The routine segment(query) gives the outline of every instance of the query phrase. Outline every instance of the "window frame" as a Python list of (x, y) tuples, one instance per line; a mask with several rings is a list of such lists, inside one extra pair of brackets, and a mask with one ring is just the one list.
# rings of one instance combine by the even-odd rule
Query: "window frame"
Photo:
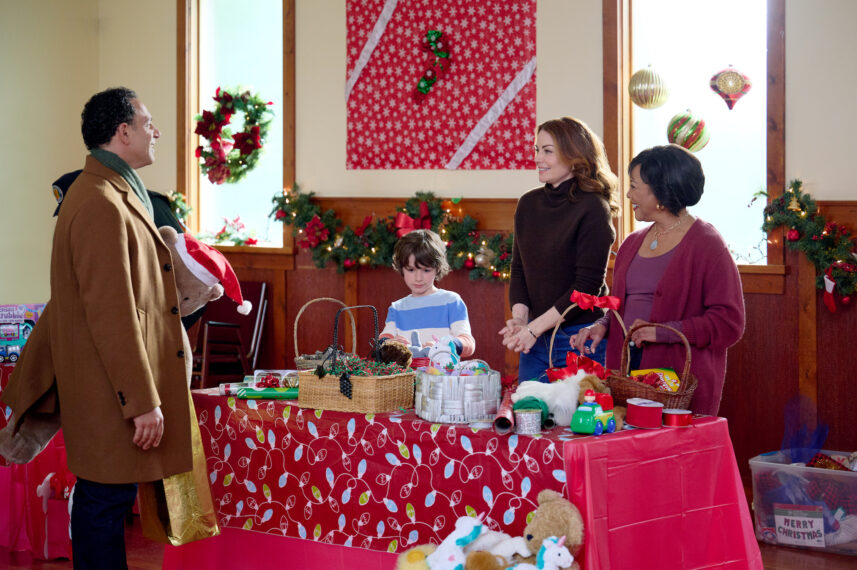
[[(199, 114), (199, 53), (198, 49), (199, 31), (199, 0), (177, 0), (177, 158), (177, 190), (185, 196), (185, 200), (192, 209), (188, 225), (193, 232), (199, 231), (199, 170), (196, 157), (188, 150), (194, 147), (194, 117)], [(283, 188), (292, 188), (296, 178), (295, 151), (295, 0), (282, 0), (283, 10), (283, 104), (280, 111), (283, 118)], [(218, 246), (220, 250), (294, 254), (294, 244), (290, 227), (283, 223), (283, 246), (279, 248), (250, 246)]]
[[(624, 166), (631, 161), (631, 125), (631, 103), (627, 88), (633, 67), (630, 50), (631, 26), (630, 17), (632, 0), (602, 0), (603, 48), (603, 102), (604, 140), (609, 161), (618, 175), (621, 188), (627, 188), (627, 174)], [(767, 181), (768, 203), (782, 195), (786, 184), (785, 177), (785, 0), (767, 0), (767, 159)], [(739, 265), (745, 293), (783, 294), (786, 272), (782, 227), (768, 233), (767, 265)], [(622, 194), (622, 215), (616, 224), (619, 243), (631, 232), (631, 218), (623, 214), (631, 211), (629, 202)]]

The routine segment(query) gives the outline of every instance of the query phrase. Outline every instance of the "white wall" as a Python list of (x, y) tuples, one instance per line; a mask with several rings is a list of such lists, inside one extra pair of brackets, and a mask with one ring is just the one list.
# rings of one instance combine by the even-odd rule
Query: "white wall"
[[(156, 164), (140, 171), (148, 187), (163, 191), (175, 188), (176, 0), (28, 0), (0, 0), (0, 108), (4, 109), (0, 167), (4, 175), (0, 193), (0, 303), (41, 302), (49, 297), (48, 268), (53, 227), (51, 183), (59, 174), (81, 167), (85, 153), (79, 130), (79, 115), (86, 98), (100, 89), (121, 83), (138, 90), (163, 133)], [(857, 3), (852, 0), (788, 0), (786, 16), (787, 177), (802, 177), (808, 191), (821, 200), (855, 200), (852, 139), (857, 126), (857, 109), (852, 100), (857, 92), (857, 39), (849, 28), (857, 19)], [(512, 197), (535, 185), (535, 174), (521, 171), (436, 172), (432, 171), (359, 172), (352, 182), (344, 177), (344, 0), (297, 0), (297, 179), (321, 195), (410, 195), (422, 188), (449, 195)], [(601, 40), (601, 4), (596, 0), (538, 0), (538, 121), (569, 113), (584, 119), (597, 132), (602, 133)], [(340, 141), (322, 148), (321, 139)]]
[(857, 19), (857, 3), (853, 0), (788, 0), (786, 15), (786, 166), (787, 180), (798, 178), (804, 182), (804, 190), (820, 200), (857, 200), (857, 184), (855, 180), (855, 158), (854, 135), (857, 131), (857, 106), (854, 102), (857, 91), (857, 35), (853, 32)]
[[(479, 197), (516, 197), (539, 184), (535, 171), (481, 170), (397, 170), (391, 171), (345, 170), (346, 111), (344, 98), (345, 86), (345, 0), (297, 0), (296, 62), (297, 130), (296, 159), (297, 181), (305, 191), (313, 191), (322, 196), (410, 196), (419, 191), (432, 191), (439, 195)], [(603, 123), (602, 92), (601, 3), (593, 0), (539, 0), (537, 7), (537, 122), (569, 114), (583, 120), (600, 135)]]

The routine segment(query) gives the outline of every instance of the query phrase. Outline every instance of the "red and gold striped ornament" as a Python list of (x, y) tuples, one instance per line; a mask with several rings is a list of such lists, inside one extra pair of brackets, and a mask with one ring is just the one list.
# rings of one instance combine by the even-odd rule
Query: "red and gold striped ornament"
[(710, 80), (710, 86), (712, 90), (723, 98), (730, 110), (741, 97), (749, 91), (752, 85), (750, 79), (744, 74), (730, 67), (714, 74)]
[(704, 120), (696, 118), (692, 115), (691, 110), (686, 111), (675, 115), (669, 120), (667, 131), (667, 137), (669, 142), (679, 145), (693, 152), (697, 152), (706, 146), (709, 141), (710, 136)]

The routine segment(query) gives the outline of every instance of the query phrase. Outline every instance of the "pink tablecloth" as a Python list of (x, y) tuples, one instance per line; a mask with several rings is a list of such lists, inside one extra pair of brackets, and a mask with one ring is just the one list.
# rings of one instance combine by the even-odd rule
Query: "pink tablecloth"
[(571, 501), (583, 512), (586, 529), (584, 567), (588, 569), (633, 568), (640, 570), (721, 568), (762, 569), (762, 563), (725, 418), (696, 418), (693, 427), (652, 430), (628, 430), (608, 436), (570, 440), (563, 445)]

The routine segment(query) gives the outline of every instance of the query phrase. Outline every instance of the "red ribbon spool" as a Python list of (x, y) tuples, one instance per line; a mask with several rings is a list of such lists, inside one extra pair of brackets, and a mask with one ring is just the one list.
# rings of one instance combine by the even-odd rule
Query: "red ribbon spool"
[(666, 427), (688, 427), (692, 425), (692, 414), (690, 410), (676, 409), (663, 409), (663, 425)]
[(632, 398), (627, 401), (626, 423), (634, 427), (640, 428), (653, 429), (662, 427), (663, 404), (658, 402), (641, 398)]

